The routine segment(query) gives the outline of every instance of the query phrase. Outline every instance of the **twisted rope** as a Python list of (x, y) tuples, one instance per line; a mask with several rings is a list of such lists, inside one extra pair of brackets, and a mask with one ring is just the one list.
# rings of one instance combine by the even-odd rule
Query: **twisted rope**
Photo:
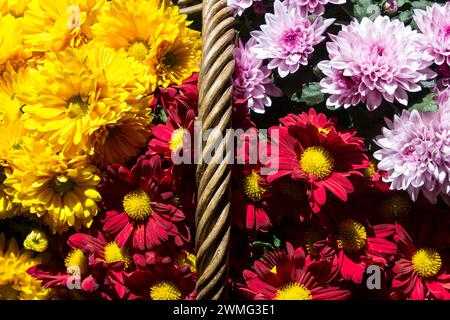
[[(234, 62), (232, 54), (235, 43), (235, 36), (233, 10), (227, 7), (227, 0), (203, 0), (203, 50), (202, 63), (199, 81), (199, 118), (202, 122), (202, 131), (215, 128), (225, 137), (220, 143), (215, 139), (210, 139), (203, 143), (203, 149), (197, 170), (198, 202), (196, 213), (196, 231), (197, 271), (199, 275), (196, 288), (198, 300), (211, 299), (217, 300), (223, 297), (225, 293), (228, 273), (229, 259), (230, 224), (230, 192), (231, 168), (225, 161), (219, 161), (227, 157), (227, 143), (230, 132), (226, 130), (231, 127), (231, 111), (232, 85), (231, 78), (234, 68)], [(204, 163), (204, 158), (216, 148), (211, 163)]]

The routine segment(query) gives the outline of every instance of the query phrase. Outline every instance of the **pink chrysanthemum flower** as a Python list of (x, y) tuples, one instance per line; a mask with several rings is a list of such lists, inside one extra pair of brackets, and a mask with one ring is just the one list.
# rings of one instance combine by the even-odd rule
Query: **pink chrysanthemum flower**
[(252, 6), (253, 2), (259, 2), (262, 0), (227, 0), (227, 5), (232, 8), (235, 9), (235, 14), (239, 15), (239, 16), (243, 14), (244, 11)]
[(321, 82), (322, 91), (331, 95), (327, 101), (327, 105), (335, 108), (355, 106), (360, 102), (366, 103), (368, 109), (372, 111), (380, 105), (383, 99), (392, 103), (396, 100), (406, 106), (408, 102), (407, 92), (416, 92), (422, 90), (417, 82), (431, 78), (435, 75), (428, 67), (432, 64), (432, 59), (417, 48), (422, 36), (398, 20), (390, 21), (388, 17), (379, 16), (373, 21), (364, 17), (361, 22), (353, 21), (350, 25), (346, 26), (336, 35), (330, 35), (333, 41), (326, 44), (330, 60), (322, 61), (318, 66), (326, 76)]
[(347, 0), (285, 0), (284, 3), (285, 6), (290, 9), (294, 9), (299, 11), (301, 15), (305, 16), (309, 13), (316, 15), (322, 15), (325, 11), (325, 5), (329, 3), (336, 4), (344, 4)]
[(265, 106), (270, 107), (272, 103), (269, 95), (277, 97), (282, 95), (282, 91), (274, 84), (270, 78), (271, 72), (267, 67), (263, 65), (263, 61), (257, 58), (251, 49), (257, 42), (251, 38), (245, 46), (240, 39), (237, 49), (235, 47), (233, 54), (235, 59), (236, 65), (233, 77), (233, 100), (236, 101), (242, 99), (247, 101), (247, 107), (257, 113), (265, 113)]
[(382, 180), (389, 183), (392, 190), (406, 190), (413, 201), (417, 200), (420, 190), (431, 203), (435, 204), (440, 194), (445, 199), (450, 195), (450, 123), (441, 121), (442, 117), (439, 113), (420, 113), (415, 110), (411, 112), (404, 110), (401, 116), (395, 116), (393, 121), (386, 119), (387, 127), (383, 129), (383, 135), (376, 137), (375, 142), (382, 149), (374, 153), (374, 157), (379, 161), (378, 168), (388, 173)]
[(421, 32), (424, 34), (424, 42), (420, 49), (433, 58), (436, 64), (441, 65), (445, 63), (450, 66), (450, 2), (448, 2), (443, 6), (435, 3), (432, 7), (428, 7), (426, 11), (416, 9), (415, 12), (414, 19)]
[(273, 69), (278, 68), (278, 72), (281, 77), (285, 77), (289, 74), (297, 71), (301, 65), (308, 65), (308, 57), (314, 52), (314, 46), (321, 42), (326, 38), (322, 35), (327, 28), (334, 22), (334, 19), (328, 19), (324, 20), (318, 16), (312, 23), (307, 17), (303, 17), (295, 10), (289, 10), (278, 0), (274, 2), (274, 14), (269, 13), (265, 15), (266, 24), (261, 26), (261, 31), (254, 31), (250, 34), (258, 43), (251, 49), (259, 59), (271, 59), (268, 65), (268, 69)]

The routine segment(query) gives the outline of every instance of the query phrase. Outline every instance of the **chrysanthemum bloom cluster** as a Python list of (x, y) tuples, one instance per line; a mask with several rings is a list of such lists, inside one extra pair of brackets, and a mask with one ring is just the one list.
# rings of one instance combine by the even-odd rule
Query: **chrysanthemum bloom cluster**
[(40, 282), (32, 277), (26, 272), (28, 268), (41, 262), (41, 258), (33, 258), (31, 251), (20, 250), (18, 244), (14, 238), (7, 240), (4, 233), (0, 233), (0, 267), (2, 271), (0, 274), (0, 300), (40, 300), (48, 298), (50, 293), (50, 290), (43, 288)]
[(438, 65), (446, 64), (450, 66), (450, 3), (447, 2), (445, 5), (435, 4), (425, 10), (415, 10), (414, 19), (420, 31), (424, 35), (424, 39), (419, 48), (434, 59), (434, 62)]
[(253, 4), (258, 2), (262, 2), (262, 0), (227, 0), (227, 5), (232, 8), (235, 9), (235, 14), (240, 16), (241, 15), (243, 14), (246, 9), (250, 8)]
[(0, 146), (2, 173), (0, 212), (1, 219), (23, 213), (39, 218), (54, 231), (63, 231), (70, 227), (90, 227), (99, 209), (97, 204), (101, 198), (96, 188), (100, 180), (101, 170), (114, 163), (124, 163), (137, 156), (146, 145), (150, 136), (153, 117), (151, 113), (152, 94), (158, 86), (180, 84), (197, 70), (200, 54), (199, 32), (190, 29), (186, 16), (179, 14), (178, 7), (168, 5), (163, 1), (65, 1), (48, 0), (30, 2), (22, 8), (19, 2), (14, 10), (9, 4), (2, 5), (0, 59), (0, 115), (2, 138)]
[(398, 20), (391, 20), (387, 17), (379, 16), (373, 21), (364, 17), (361, 22), (353, 21), (349, 26), (343, 26), (341, 31), (336, 35), (331, 35), (332, 42), (327, 43), (327, 49), (330, 60), (320, 62), (318, 66), (325, 76), (321, 81), (322, 91), (330, 95), (327, 101), (327, 105), (334, 108), (348, 108), (363, 102), (371, 111), (379, 107), (383, 100), (393, 103), (397, 102), (406, 106), (408, 102), (408, 92), (416, 92), (422, 90), (418, 82), (432, 78), (435, 74), (428, 67), (432, 64), (433, 58), (421, 49), (420, 44), (423, 40), (423, 36), (412, 30), (410, 26), (406, 26)]
[(280, 0), (276, 0), (274, 4), (274, 14), (269, 13), (265, 15), (266, 24), (261, 25), (261, 31), (252, 31), (251, 36), (258, 42), (250, 50), (256, 54), (258, 59), (270, 59), (268, 66), (269, 69), (277, 69), (280, 76), (285, 78), (289, 73), (294, 73), (299, 69), (300, 65), (307, 65), (309, 56), (314, 52), (314, 46), (326, 39), (322, 35), (328, 27), (333, 23), (334, 19), (327, 19), (325, 20), (320, 17), (315, 18), (313, 22), (309, 19), (300, 15), (297, 11), (287, 9)]
[(386, 119), (387, 127), (383, 129), (383, 134), (374, 141), (382, 148), (373, 154), (379, 161), (378, 168), (388, 173), (384, 181), (390, 183), (391, 190), (406, 190), (414, 202), (421, 192), (431, 203), (435, 204), (441, 195), (447, 202), (450, 195), (450, 128), (449, 115), (450, 106), (447, 93), (446, 98), (441, 98), (439, 112), (434, 113), (428, 112), (419, 112), (415, 110), (411, 112), (404, 110), (400, 116), (394, 116), (393, 121)]
[(256, 43), (255, 39), (251, 39), (244, 45), (240, 39), (238, 47), (234, 49), (233, 55), (236, 63), (233, 79), (233, 100), (247, 100), (247, 108), (257, 113), (265, 113), (265, 107), (270, 107), (272, 102), (269, 96), (277, 97), (282, 95), (281, 90), (275, 86), (270, 78), (271, 72), (267, 67), (263, 65), (263, 61), (257, 58), (252, 49)]
[(299, 10), (300, 14), (305, 16), (310, 13), (316, 15), (322, 15), (325, 11), (325, 7), (328, 3), (335, 4), (342, 4), (346, 3), (346, 0), (284, 0), (284, 5), (288, 8), (292, 10)]

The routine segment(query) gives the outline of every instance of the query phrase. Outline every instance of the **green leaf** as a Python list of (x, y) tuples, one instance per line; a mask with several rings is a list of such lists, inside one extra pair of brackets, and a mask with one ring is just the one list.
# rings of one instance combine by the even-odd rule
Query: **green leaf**
[(278, 248), (281, 246), (281, 240), (274, 235), (274, 237), (273, 242), (275, 247)]
[(406, 22), (410, 20), (411, 20), (413, 15), (411, 11), (404, 11), (400, 13), (399, 18), (402, 22)]
[(260, 248), (265, 250), (272, 251), (275, 249), (272, 245), (272, 244), (266, 242), (260, 241), (255, 241), (251, 244), (256, 248)]
[(157, 112), (157, 117), (159, 118), (161, 122), (166, 123), (168, 117), (166, 113), (165, 112), (164, 108), (161, 107), (158, 113)]
[(433, 5), (434, 3), (435, 2), (424, 0), (418, 0), (420, 1), (415, 1), (411, 2), (413, 8), (418, 9), (426, 9), (428, 7)]
[(427, 89), (434, 88), (436, 87), (436, 81), (434, 80), (430, 80), (432, 81), (424, 81), (420, 82), (420, 85), (424, 88), (429, 88)]
[(423, 112), (435, 112), (439, 109), (437, 101), (434, 99), (436, 95), (437, 94), (431, 93), (429, 94), (423, 98), (422, 102), (415, 104), (411, 107), (410, 106), (409, 111), (415, 110)]
[(303, 84), (301, 93), (295, 93), (291, 96), (291, 100), (294, 102), (301, 103), (305, 103), (309, 106), (316, 105), (321, 103), (325, 100), (325, 96), (324, 95), (321, 91), (321, 87), (319, 82), (310, 82), (312, 83)]

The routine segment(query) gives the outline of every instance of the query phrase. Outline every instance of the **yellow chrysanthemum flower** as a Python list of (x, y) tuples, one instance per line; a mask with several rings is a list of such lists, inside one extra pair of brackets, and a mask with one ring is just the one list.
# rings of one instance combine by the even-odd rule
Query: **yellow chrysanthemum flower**
[(107, 4), (98, 16), (98, 22), (92, 28), (94, 37), (93, 41), (97, 41), (115, 49), (125, 49), (128, 54), (146, 66), (151, 74), (157, 72), (158, 79), (157, 84), (166, 86), (171, 83), (180, 83), (196, 71), (200, 56), (200, 49), (201, 43), (199, 39), (200, 33), (186, 28), (190, 24), (186, 19), (186, 15), (180, 14), (177, 6), (169, 6), (159, 0), (148, 0), (144, 1), (132, 0), (117, 0)]
[(63, 50), (68, 47), (78, 47), (89, 42), (92, 36), (90, 28), (93, 23), (95, 23), (98, 12), (105, 2), (104, 0), (31, 0), (25, 13), (23, 22), (25, 43), (31, 46), (34, 51), (58, 51)]
[(29, 0), (0, 0), (0, 13), (4, 15), (9, 14), (10, 14), (15, 17), (18, 18), (23, 16), (29, 2)]
[(22, 147), (22, 139), (27, 133), (19, 117), (9, 114), (5, 114), (0, 124), (0, 203), (0, 219), (10, 218), (21, 212), (19, 204), (13, 202), (14, 198), (6, 193), (3, 183), (6, 177), (6, 172), (11, 172), (14, 161), (14, 156)]
[(38, 252), (44, 252), (48, 247), (48, 239), (46, 233), (40, 230), (35, 229), (30, 232), (25, 239), (23, 244), (25, 249), (26, 249)]
[(90, 135), (100, 128), (116, 120), (120, 112), (134, 109), (131, 104), (142, 99), (146, 100), (145, 93), (146, 85), (141, 83), (142, 66), (132, 59), (128, 57), (124, 51), (117, 52), (110, 48), (94, 49), (87, 46), (82, 49), (68, 49), (64, 52), (48, 54), (43, 67), (32, 73), (29, 89), (20, 96), (27, 103), (22, 109), (26, 128), (37, 131), (37, 137), (45, 140), (54, 145), (57, 150), (61, 149), (68, 154), (78, 154), (82, 148), (88, 153), (90, 147), (88, 143)]
[(8, 65), (7, 71), (3, 73), (0, 77), (0, 122), (1, 122), (5, 114), (9, 114), (10, 117), (15, 118), (20, 117), (22, 113), (21, 109), (25, 102), (21, 100), (18, 97), (28, 90), (29, 86), (29, 68), (22, 68), (16, 72)]
[(14, 238), (7, 243), (6, 242), (4, 234), (0, 234), (0, 300), (45, 300), (49, 295), (51, 290), (43, 288), (40, 281), (35, 279), (25, 272), (31, 267), (42, 262), (37, 258), (32, 258), (32, 251), (20, 251)]
[(122, 112), (115, 121), (112, 121), (95, 132), (90, 138), (88, 145), (93, 147), (91, 152), (95, 163), (101, 167), (114, 163), (125, 163), (131, 158), (137, 155), (146, 144), (151, 132), (150, 127), (152, 119), (149, 115), (129, 112)]
[(31, 51), (24, 46), (22, 34), (22, 25), (18, 19), (9, 14), (5, 16), (0, 15), (0, 76), (7, 70), (8, 66), (17, 71), (22, 67), (26, 65), (27, 60), (31, 57)]
[(16, 154), (14, 160), (14, 167), (11, 173), (7, 172), (4, 183), (6, 187), (5, 192), (14, 197), (14, 202), (19, 203), (31, 213), (43, 218), (44, 222), (50, 226), (54, 232), (63, 231), (72, 226), (78, 229), (82, 226), (89, 227), (98, 211), (97, 204), (101, 199), (96, 187), (100, 181), (96, 167), (90, 164), (87, 155), (80, 155), (68, 157), (62, 152), (57, 152), (43, 140), (38, 142), (28, 138), (24, 139), (23, 148), (20, 153)]
[(180, 32), (177, 38), (173, 41), (167, 41), (163, 40), (159, 45), (154, 48), (155, 54), (152, 54), (155, 58), (151, 60), (152, 68), (157, 76), (157, 84), (161, 86), (166, 87), (172, 84), (180, 84), (194, 72), (199, 72), (198, 65), (201, 55), (201, 43), (198, 32), (184, 27)]

